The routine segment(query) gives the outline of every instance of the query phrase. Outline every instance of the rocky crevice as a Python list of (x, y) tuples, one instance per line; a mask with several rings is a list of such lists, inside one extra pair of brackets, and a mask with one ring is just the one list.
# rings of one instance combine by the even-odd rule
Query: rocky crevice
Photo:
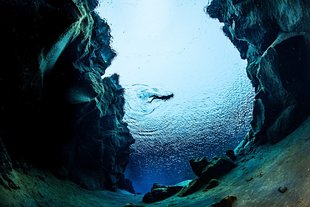
[(0, 185), (9, 190), (16, 189), (20, 188), (14, 183), (12, 174), (12, 163), (8, 153), (0, 137)]
[(89, 189), (108, 189), (113, 190), (127, 182), (127, 188), (130, 185), (123, 175), (130, 152), (129, 147), (134, 141), (127, 128), (127, 124), (122, 121), (124, 114), (123, 108), (124, 104), (123, 89), (119, 84), (117, 75), (103, 79), (101, 77), (115, 56), (115, 52), (110, 48), (110, 29), (107, 23), (99, 17), (94, 10), (99, 1), (94, 0), (78, 0), (52, 1), (48, 0), (24, 1), (13, 0), (0, 2), (1, 17), (0, 24), (2, 30), (1, 37), (3, 41), (0, 57), (2, 64), (0, 72), (0, 91), (2, 95), (0, 106), (0, 128), (1, 138), (0, 169), (2, 177), (9, 174), (21, 158), (34, 165), (50, 169), (60, 178), (68, 178)]
[(206, 12), (213, 18), (217, 18), (220, 22), (224, 23), (223, 30), (225, 34), (238, 49), (242, 58), (247, 60), (248, 64), (246, 69), (248, 76), (251, 81), (256, 93), (255, 97), (253, 113), (253, 119), (251, 123), (251, 129), (246, 137), (237, 150), (242, 151), (246, 148), (251, 149), (257, 144), (277, 142), (294, 130), (309, 114), (310, 96), (309, 45), (309, 34), (310, 28), (308, 23), (310, 18), (310, 5), (308, 1), (300, 0), (294, 2), (285, 0), (267, 1), (245, 0), (214, 0), (206, 8)]
[[(224, 34), (228, 37), (238, 50), (242, 59), (246, 59), (248, 64), (246, 70), (248, 76), (255, 90), (255, 97), (253, 111), (253, 118), (251, 122), (251, 129), (245, 138), (236, 149), (227, 151), (226, 156), (214, 159), (210, 162), (205, 158), (190, 161), (191, 166), (197, 177), (181, 190), (177, 195), (183, 197), (199, 192), (207, 192), (219, 185), (218, 179), (224, 180), (232, 174), (239, 174), (245, 167), (239, 168), (246, 162), (254, 158), (253, 152), (248, 155), (242, 153), (263, 149), (257, 145), (276, 143), (298, 128), (301, 124), (310, 114), (310, 45), (310, 29), (309, 25), (310, 15), (310, 2), (303, 0), (292, 1), (284, 0), (263, 1), (255, 0), (213, 0), (206, 8), (206, 12), (213, 18), (217, 19), (224, 24), (223, 29)], [(145, 195), (145, 202), (155, 202), (170, 196), (167, 192), (169, 187), (156, 189), (154, 186), (151, 191)], [(226, 196), (223, 200), (210, 206), (231, 206), (237, 200), (237, 196)], [(239, 177), (238, 184), (230, 190), (237, 190), (241, 179)], [(284, 193), (288, 188), (282, 187), (277, 190)], [(250, 182), (253, 176), (245, 181)], [(234, 172), (230, 172), (235, 168), (237, 168)], [(239, 152), (236, 156), (234, 151)], [(245, 158), (252, 155), (252, 158)]]

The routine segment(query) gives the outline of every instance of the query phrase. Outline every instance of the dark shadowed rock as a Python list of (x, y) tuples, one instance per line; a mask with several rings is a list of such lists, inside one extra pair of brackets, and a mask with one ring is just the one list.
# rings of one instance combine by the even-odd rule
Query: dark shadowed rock
[(1, 136), (0, 138), (0, 185), (9, 190), (15, 189), (19, 189), (19, 186), (16, 185), (14, 181), (14, 179), (11, 173), (12, 171), (12, 163), (8, 153), (4, 144), (2, 141)]
[(118, 183), (118, 188), (121, 189), (125, 190), (131, 193), (135, 194), (135, 191), (133, 186), (132, 181), (126, 178), (125, 177), (123, 174)]
[(287, 187), (283, 186), (284, 187), (279, 187), (278, 190), (280, 193), (284, 193), (289, 189)]
[(204, 167), (199, 177), (190, 182), (188, 186), (182, 189), (182, 190), (179, 194), (181, 197), (189, 195), (201, 189), (209, 183), (210, 185), (211, 186), (217, 182), (215, 181), (212, 183), (209, 182), (212, 181), (210, 180), (219, 178), (223, 176), (236, 167), (236, 165), (232, 160), (227, 157), (223, 157), (219, 158), (214, 158), (208, 165)]
[(143, 202), (146, 203), (152, 203), (163, 200), (172, 196), (179, 192), (183, 187), (181, 186), (164, 186), (157, 183), (155, 183), (152, 188), (151, 191), (151, 192), (146, 193), (143, 198)]
[(128, 203), (123, 207), (145, 207), (142, 205), (137, 205), (133, 203)]
[[(216, 18), (223, 23), (223, 32), (231, 41), (239, 51), (242, 58), (247, 60), (248, 64), (246, 69), (248, 76), (256, 92), (253, 111), (253, 119), (251, 123), (251, 129), (247, 136), (237, 149), (238, 153), (245, 149), (250, 150), (257, 144), (274, 143), (280, 140), (293, 131), (310, 113), (310, 77), (309, 73), (310, 63), (310, 40), (309, 23), (310, 17), (309, 13), (310, 3), (309, 1), (298, 0), (289, 2), (283, 1), (229, 0), (213, 0), (205, 10), (212, 18)], [(294, 17), (294, 21), (290, 20)]]
[(226, 154), (232, 161), (236, 161), (237, 158), (233, 150), (228, 150), (227, 149)]
[[(93, 87), (87, 93), (96, 95), (88, 102), (83, 102), (73, 106), (75, 117), (75, 130), (73, 142), (68, 144), (68, 147), (74, 146), (76, 143), (80, 143), (78, 148), (66, 151), (68, 157), (74, 157), (77, 159), (69, 161), (64, 165), (70, 172), (69, 177), (84, 186), (90, 189), (98, 189), (107, 188), (113, 190), (117, 188), (119, 183), (124, 181), (123, 175), (125, 168), (129, 161), (129, 147), (134, 141), (128, 130), (127, 125), (122, 120), (124, 115), (123, 106), (124, 104), (123, 89), (118, 83), (118, 76), (114, 75), (109, 78), (101, 79), (96, 74), (88, 73), (87, 78), (79, 78), (86, 81), (83, 84)], [(73, 94), (72, 97), (79, 98), (80, 94)], [(130, 186), (128, 186), (130, 191)]]
[(212, 207), (232, 207), (233, 203), (237, 200), (237, 197), (235, 196), (227, 196), (218, 203), (212, 204)]
[(236, 164), (232, 161), (229, 159), (225, 157), (223, 157), (216, 160), (212, 161), (212, 163), (205, 167), (200, 177), (198, 178), (200, 179), (206, 183), (210, 181), (210, 180), (214, 178), (218, 178), (226, 174), (234, 168), (236, 167)]
[(207, 184), (205, 183), (201, 180), (202, 179), (197, 178), (193, 180), (187, 185), (189, 186), (184, 187), (180, 192), (178, 195), (178, 196), (183, 197), (194, 193), (198, 191), (205, 185)]
[(200, 176), (203, 170), (209, 163), (206, 157), (203, 157), (201, 158), (192, 159), (188, 162), (190, 162), (190, 165), (194, 173), (198, 176)]
[(217, 187), (219, 185), (219, 181), (216, 179), (211, 179), (204, 190), (205, 191), (206, 191), (213, 188)]
[[(118, 186), (128, 162), (130, 152), (129, 147), (134, 141), (126, 125), (122, 120), (124, 115), (124, 90), (119, 84), (117, 75), (103, 79), (101, 77), (116, 55), (110, 46), (111, 35), (109, 25), (93, 11), (98, 4), (98, 0), (83, 0), (79, 1), (63, 0), (46, 0), (26, 1), (13, 0), (0, 2), (0, 12), (2, 17), (0, 21), (2, 31), (0, 37), (3, 41), (0, 55), (2, 64), (9, 67), (0, 70), (0, 92), (2, 96), (0, 106), (0, 131), (2, 135), (2, 140), (6, 147), (11, 159), (16, 162), (20, 159), (40, 167), (50, 169), (59, 177), (63, 179), (70, 179), (82, 186), (91, 189), (106, 189), (115, 190)], [(7, 159), (0, 154), (0, 163), (7, 163)]]

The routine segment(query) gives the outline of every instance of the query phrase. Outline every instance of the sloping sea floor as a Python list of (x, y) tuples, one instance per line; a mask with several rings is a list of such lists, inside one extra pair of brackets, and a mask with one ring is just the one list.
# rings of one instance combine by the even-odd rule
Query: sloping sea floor
[[(206, 192), (198, 192), (183, 198), (175, 196), (161, 202), (150, 204), (141, 203), (142, 195), (135, 195), (122, 192), (94, 191), (89, 191), (81, 188), (71, 182), (57, 179), (47, 172), (36, 169), (27, 170), (27, 173), (18, 170), (14, 172), (16, 183), (21, 187), (18, 190), (10, 191), (6, 189), (0, 188), (0, 206), (54, 206), (97, 207), (121, 207), (129, 203), (134, 203), (140, 206), (175, 207), (207, 207), (229, 195), (237, 197), (237, 201), (232, 205), (235, 207), (277, 207), (281, 206), (298, 207), (310, 207), (310, 159), (309, 152), (310, 146), (310, 117), (302, 125), (285, 139), (277, 144), (258, 148), (252, 153), (239, 160), (238, 167), (220, 180), (219, 186)], [(286, 192), (282, 193), (278, 190), (280, 187), (287, 188)]]

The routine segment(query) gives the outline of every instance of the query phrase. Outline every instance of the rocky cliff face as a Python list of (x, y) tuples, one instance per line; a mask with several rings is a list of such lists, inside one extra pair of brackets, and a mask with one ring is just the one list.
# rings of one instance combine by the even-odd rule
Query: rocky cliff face
[(117, 75), (102, 80), (102, 76), (116, 54), (110, 47), (110, 27), (93, 11), (99, 2), (95, 0), (25, 0), (0, 1), (0, 19), (2, 45), (1, 49), (0, 92), (1, 96), (0, 111), (0, 135), (2, 139), (0, 143), (0, 172), (5, 178), (0, 180), (0, 184), (6, 185), (10, 183), (10, 173), (15, 166), (20, 167), (24, 162), (51, 169), (58, 177), (70, 179), (85, 187), (92, 189), (114, 189), (124, 181), (123, 173), (128, 162), (129, 147), (134, 141), (126, 125), (122, 120), (124, 114), (123, 107), (124, 103), (123, 90), (119, 84)]
[(241, 58), (246, 59), (248, 62), (246, 71), (251, 81), (256, 93), (253, 114), (253, 119), (251, 123), (252, 128), (245, 139), (241, 144), (239, 149), (255, 146), (256, 143), (277, 142), (291, 132), (309, 115), (310, 109), (310, 52), (310, 28), (309, 24), (310, 16), (310, 3), (306, 0), (297, 0), (295, 1), (283, 0), (261, 1), (255, 0), (213, 0), (210, 5), (206, 8), (207, 13), (213, 18), (217, 18), (220, 22), (224, 23), (223, 30), (226, 35), (240, 52)]

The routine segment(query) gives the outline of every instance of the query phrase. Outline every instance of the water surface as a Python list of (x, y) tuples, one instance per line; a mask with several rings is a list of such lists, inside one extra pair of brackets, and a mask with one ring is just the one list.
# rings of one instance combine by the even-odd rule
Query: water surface
[[(186, 1), (176, 0), (129, 0), (115, 1), (111, 0), (102, 2), (98, 11), (102, 17), (106, 19), (111, 26), (113, 39), (112, 47), (117, 51), (118, 55), (109, 68), (106, 75), (116, 73), (120, 74), (120, 82), (126, 90), (125, 120), (129, 125), (131, 132), (136, 140), (126, 174), (134, 183), (137, 192), (146, 192), (155, 181), (165, 184), (173, 184), (194, 177), (187, 161), (193, 157), (218, 155), (236, 146), (248, 131), (252, 108), (253, 90), (247, 77), (245, 69), (246, 63), (240, 59), (238, 52), (224, 35), (218, 22), (209, 18), (204, 12), (204, 7), (208, 2), (201, 0)], [(166, 95), (171, 93), (175, 94), (173, 98), (166, 101), (160, 100), (155, 100), (150, 103), (150, 96), (155, 94), (160, 95)]]

